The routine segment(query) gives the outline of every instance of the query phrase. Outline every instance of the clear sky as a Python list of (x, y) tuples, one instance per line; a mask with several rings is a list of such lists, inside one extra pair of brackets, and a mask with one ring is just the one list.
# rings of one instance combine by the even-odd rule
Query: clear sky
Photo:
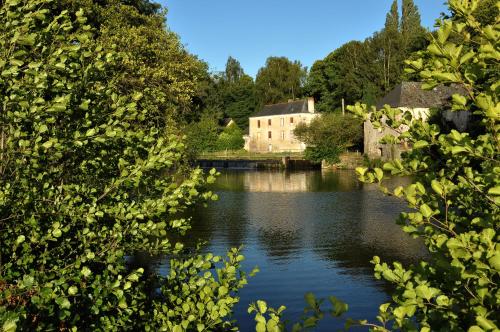
[[(232, 56), (240, 62), (246, 73), (254, 77), (269, 56), (285, 56), (292, 60), (298, 60), (304, 65), (310, 68), (314, 61), (321, 59), (346, 42), (353, 40), (363, 40), (382, 28), (393, 0), (210, 0), (155, 0), (168, 8), (167, 23), (170, 29), (180, 35), (182, 42), (190, 52), (209, 63), (210, 70), (217, 71), (224, 69), (228, 56)], [(445, 0), (414, 0), (420, 11), (422, 18), (422, 23), (425, 27), (432, 28), (440, 13), (446, 11)]]

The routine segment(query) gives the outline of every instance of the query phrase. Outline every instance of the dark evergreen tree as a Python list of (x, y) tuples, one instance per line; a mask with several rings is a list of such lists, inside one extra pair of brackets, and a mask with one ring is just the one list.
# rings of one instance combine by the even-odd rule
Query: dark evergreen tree
[(415, 5), (413, 0), (403, 0), (402, 5), (401, 32), (402, 38), (404, 45), (406, 53), (408, 54), (417, 50), (423, 49), (426, 44), (426, 40), (425, 36), (426, 30), (422, 27), (420, 14), (416, 5)]

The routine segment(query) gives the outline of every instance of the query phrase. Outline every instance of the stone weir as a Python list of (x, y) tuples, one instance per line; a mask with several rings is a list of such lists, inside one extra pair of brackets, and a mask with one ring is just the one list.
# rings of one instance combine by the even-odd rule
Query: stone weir
[(282, 158), (257, 160), (241, 159), (201, 159), (197, 160), (196, 164), (203, 168), (230, 169), (283, 169), (298, 170), (321, 169), (321, 164), (317, 164), (303, 159), (293, 159), (289, 157), (284, 157)]

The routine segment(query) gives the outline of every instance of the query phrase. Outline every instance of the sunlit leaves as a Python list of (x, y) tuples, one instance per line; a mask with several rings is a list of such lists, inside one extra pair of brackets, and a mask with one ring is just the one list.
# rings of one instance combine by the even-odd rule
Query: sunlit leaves
[[(84, 10), (73, 13), (61, 10), (65, 4), (50, 0), (3, 1), (0, 7), (0, 173), (0, 246), (1, 261), (0, 290), (0, 329), (13, 332), (19, 325), (25, 330), (87, 329), (112, 331), (126, 328), (141, 330), (184, 330), (189, 326), (210, 330), (229, 325), (227, 321), (237, 300), (234, 292), (246, 284), (246, 277), (239, 270), (243, 256), (234, 250), (214, 276), (197, 279), (199, 273), (209, 272), (220, 259), (197, 257), (191, 261), (196, 271), (192, 276), (197, 283), (177, 289), (185, 262), (175, 256), (187, 253), (182, 243), (170, 240), (171, 235), (182, 234), (189, 229), (189, 220), (178, 215), (197, 202), (215, 199), (217, 195), (204, 190), (205, 176), (201, 170), (192, 170), (185, 161), (184, 144), (148, 106), (158, 101), (145, 91), (124, 90), (120, 83), (123, 66), (130, 63), (128, 54), (117, 52), (111, 44), (98, 45), (94, 28), (87, 26)], [(178, 272), (167, 280), (144, 273), (144, 268), (130, 268), (127, 256), (139, 251), (171, 256)], [(181, 78), (187, 85), (175, 84), (176, 88), (168, 101), (162, 96), (163, 108), (172, 105), (177, 97), (188, 100), (194, 91), (184, 91), (183, 87), (197, 84)], [(187, 315), (155, 317), (155, 306), (164, 306), (166, 296), (173, 296), (167, 310), (182, 309)], [(165, 286), (165, 298), (148, 300), (150, 284)], [(193, 299), (196, 309), (198, 303), (206, 303), (204, 308), (194, 311), (176, 302), (181, 295)], [(177, 73), (193, 65), (180, 60)], [(173, 53), (184, 54), (179, 44), (171, 44)], [(161, 23), (153, 32), (165, 36)], [(169, 84), (178, 77), (169, 72)], [(210, 324), (205, 313), (215, 320)], [(212, 171), (210, 182), (218, 174)], [(212, 291), (202, 292), (208, 285)], [(219, 301), (217, 308), (212, 306), (214, 301)]]
[[(426, 52), (422, 52), (420, 59), (409, 62), (412, 73), (420, 73), (424, 82), (423, 87), (431, 89), (440, 84), (461, 84), (464, 93), (452, 95), (451, 110), (468, 112), (475, 117), (469, 119), (469, 132), (450, 129), (403, 116), (399, 122), (390, 108), (375, 110), (359, 104), (349, 109), (357, 114), (370, 117), (375, 128), (392, 127), (396, 132), (403, 123), (410, 130), (398, 136), (400, 141), (385, 139), (386, 143), (405, 142), (412, 146), (412, 150), (405, 154), (402, 159), (387, 162), (382, 169), (394, 175), (411, 175), (414, 184), (389, 190), (381, 185), (384, 191), (407, 202), (412, 211), (403, 213), (399, 221), (405, 232), (423, 239), (431, 257), (430, 261), (407, 268), (396, 262), (391, 266), (374, 257), (375, 276), (393, 282), (398, 287), (393, 296), (393, 302), (380, 307), (378, 319), (381, 324), (374, 330), (386, 330), (390, 323), (394, 329), (413, 330), (416, 322), (425, 331), (437, 329), (478, 331), (498, 329), (499, 322), (496, 314), (499, 299), (498, 280), (499, 254), (498, 233), (500, 210), (500, 175), (498, 133), (499, 105), (497, 89), (498, 75), (498, 25), (481, 26), (474, 16), (474, 11), (480, 1), (449, 1), (454, 14), (451, 19), (440, 22), (440, 26)], [(376, 183), (383, 179), (379, 169), (363, 169), (356, 170), (362, 181)], [(473, 128), (472, 121), (479, 128)]]

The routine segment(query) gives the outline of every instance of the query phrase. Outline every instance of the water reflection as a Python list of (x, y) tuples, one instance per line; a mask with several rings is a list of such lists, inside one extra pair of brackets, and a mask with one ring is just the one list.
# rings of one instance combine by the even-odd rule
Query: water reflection
[[(219, 194), (220, 199), (206, 208), (200, 207), (193, 210), (193, 229), (185, 240), (188, 245), (194, 246), (199, 239), (209, 244), (206, 250), (221, 254), (230, 248), (244, 245), (244, 253), (247, 258), (245, 267), (249, 270), (257, 264), (262, 270), (241, 293), (241, 304), (237, 308), (235, 316), (241, 322), (241, 331), (251, 331), (255, 323), (246, 312), (248, 303), (264, 298), (275, 306), (287, 304), (287, 317), (292, 319), (299, 316), (304, 305), (303, 294), (310, 290), (321, 296), (335, 295), (349, 301), (350, 315), (355, 318), (375, 318), (378, 305), (387, 300), (387, 285), (374, 279), (370, 260), (376, 254), (387, 260), (398, 260), (408, 264), (422, 258), (422, 245), (404, 234), (394, 222), (399, 212), (405, 208), (403, 204), (384, 196), (374, 186), (359, 184), (353, 172), (346, 171), (326, 172), (315, 171), (299, 172), (243, 171), (232, 172), (228, 171), (221, 174), (213, 189)], [(342, 325), (331, 320), (325, 320), (317, 331), (329, 331)], [(167, 263), (164, 259), (158, 263), (164, 268)]]

